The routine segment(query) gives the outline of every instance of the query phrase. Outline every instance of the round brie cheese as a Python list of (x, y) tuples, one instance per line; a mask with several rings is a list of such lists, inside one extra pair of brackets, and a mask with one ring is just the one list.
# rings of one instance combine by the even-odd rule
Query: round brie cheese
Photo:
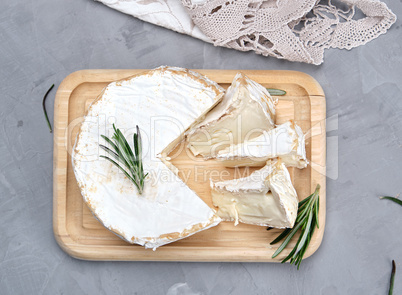
[[(168, 154), (182, 141), (184, 133), (191, 127), (198, 123), (205, 114), (218, 103), (223, 95), (224, 90), (214, 82), (199, 74), (185, 69), (168, 67), (161, 67), (124, 80), (109, 84), (98, 98), (91, 105), (80, 129), (72, 155), (72, 161), (76, 178), (84, 200), (94, 215), (102, 222), (105, 227), (129, 242), (155, 249), (160, 246), (186, 237), (218, 224), (221, 220), (210, 207), (201, 200), (177, 175), (177, 170), (169, 161)], [(113, 134), (113, 122), (121, 131), (133, 149), (133, 135), (138, 124), (142, 135), (144, 172), (149, 174), (145, 179), (144, 192), (140, 195), (136, 187), (118, 168), (99, 155), (107, 155), (99, 148), (99, 144), (107, 145), (101, 135), (111, 138)]]

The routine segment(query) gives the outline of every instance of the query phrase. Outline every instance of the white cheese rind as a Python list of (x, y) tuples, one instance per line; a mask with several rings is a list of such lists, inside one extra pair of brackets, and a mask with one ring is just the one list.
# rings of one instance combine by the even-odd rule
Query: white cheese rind
[(296, 192), (292, 184), (288, 170), (281, 161), (273, 161), (268, 163), (263, 168), (254, 172), (249, 177), (219, 182), (211, 182), (211, 191), (214, 206), (218, 206), (218, 215), (225, 220), (235, 221), (235, 225), (239, 222), (263, 226), (268, 226), (278, 228), (289, 228), (293, 227), (297, 215), (298, 201)]
[(276, 101), (271, 97), (266, 88), (248, 78), (239, 72), (235, 77), (231, 85), (220, 103), (208, 113), (202, 121), (187, 133), (188, 147), (195, 156), (200, 155), (207, 159), (216, 157), (217, 153), (231, 144), (237, 144), (243, 142), (245, 138), (253, 138), (262, 134), (263, 132), (274, 128), (275, 107)]
[[(95, 216), (110, 230), (131, 243), (135, 243), (154, 249), (160, 246), (186, 237), (206, 228), (217, 225), (221, 220), (172, 170), (166, 164), (170, 164), (162, 157), (169, 152), (166, 147), (172, 148), (183, 137), (183, 133), (214, 105), (223, 94), (223, 89), (215, 83), (196, 73), (180, 68), (162, 67), (125, 80), (109, 84), (101, 95), (90, 107), (79, 132), (72, 156), (72, 161), (77, 181), (84, 199)], [(149, 174), (145, 180), (144, 193), (140, 196), (135, 186), (118, 169), (105, 159), (98, 157), (105, 152), (100, 152), (99, 144), (107, 145), (100, 135), (105, 135), (110, 138), (113, 134), (112, 122), (123, 132), (132, 148), (132, 139), (136, 124), (140, 127), (143, 144), (143, 159), (144, 171)]]
[(305, 142), (305, 138), (301, 128), (292, 121), (288, 122), (278, 126), (274, 129), (265, 132), (259, 136), (248, 140), (240, 144), (230, 146), (222, 150), (218, 154), (217, 159), (221, 161), (224, 166), (229, 167), (238, 167), (247, 166), (256, 167), (261, 166), (269, 159), (280, 157), (286, 165), (299, 168), (305, 168), (308, 162), (306, 157)]

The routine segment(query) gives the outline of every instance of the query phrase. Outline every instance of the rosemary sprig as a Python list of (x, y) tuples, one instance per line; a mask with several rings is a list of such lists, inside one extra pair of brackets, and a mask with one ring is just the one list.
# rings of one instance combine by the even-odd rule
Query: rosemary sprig
[(52, 129), (51, 124), (48, 117), (45, 104), (46, 99), (50, 91), (53, 89), (54, 85), (53, 83), (50, 88), (47, 91), (44, 96), (42, 101), (42, 105), (45, 117), (46, 120), (50, 131), (50, 133), (52, 133)]
[(386, 196), (382, 196), (384, 197), (380, 197), (380, 199), (387, 199), (392, 201), (402, 206), (402, 200), (399, 199), (394, 197)]
[(313, 235), (316, 227), (319, 228), (318, 213), (319, 215), (319, 194), (320, 186), (318, 183), (315, 192), (305, 199), (299, 202), (298, 214), (293, 228), (284, 230), (275, 240), (271, 242), (271, 245), (275, 244), (284, 239), (286, 239), (283, 242), (273, 255), (272, 258), (274, 258), (281, 253), (288, 244), (292, 238), (300, 228), (301, 232), (299, 238), (295, 246), (288, 256), (281, 262), (284, 263), (290, 259), (290, 263), (297, 265), (297, 269), (299, 269), (302, 259), (307, 249)]
[(275, 96), (281, 96), (286, 95), (286, 91), (278, 89), (268, 88), (266, 88), (268, 91), (270, 95)]
[(390, 284), (389, 291), (388, 295), (392, 295), (393, 293), (394, 282), (396, 270), (396, 265), (394, 260), (392, 260), (392, 268), (390, 280)]
[(120, 130), (113, 125), (114, 133), (112, 140), (105, 136), (101, 135), (104, 140), (113, 148), (111, 149), (103, 145), (99, 144), (99, 146), (112, 156), (114, 160), (110, 157), (101, 155), (100, 157), (104, 158), (108, 160), (115, 165), (124, 173), (126, 177), (130, 179), (138, 189), (139, 194), (142, 194), (144, 186), (144, 181), (148, 173), (144, 175), (142, 159), (142, 142), (140, 132), (138, 125), (136, 127), (137, 133), (133, 134), (134, 149), (134, 153), (129, 145), (126, 139)]

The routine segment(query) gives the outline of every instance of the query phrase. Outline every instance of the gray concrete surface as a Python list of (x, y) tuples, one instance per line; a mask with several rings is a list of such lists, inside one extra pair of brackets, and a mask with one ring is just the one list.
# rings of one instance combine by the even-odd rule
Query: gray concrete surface
[[(383, 194), (396, 196), (402, 189), (402, 29), (400, 20), (384, 35), (364, 46), (350, 51), (330, 50), (326, 52), (324, 65), (318, 66), (292, 63), (216, 47), (177, 33), (139, 21), (90, 0), (67, 1), (63, 0), (2, 0), (0, 6), (0, 294), (326, 294), (387, 294), (392, 259), (396, 260), (398, 267), (394, 294), (402, 294), (402, 207), (377, 198)], [(338, 153), (329, 150), (328, 159), (339, 166), (339, 178), (327, 180), (327, 225), (323, 242), (319, 250), (310, 258), (304, 261), (299, 272), (294, 266), (265, 263), (159, 263), (137, 262), (89, 262), (76, 260), (63, 252), (55, 242), (52, 229), (52, 139), (42, 113), (41, 100), (44, 93), (53, 82), (57, 85), (71, 72), (82, 69), (108, 68), (152, 68), (163, 64), (194, 68), (233, 69), (286, 69), (306, 72), (318, 80), (326, 91), (328, 116), (338, 115), (338, 130), (329, 131), (327, 135), (338, 140)], [(402, 1), (385, 1), (398, 16), (402, 18)], [(48, 98), (48, 110), (53, 121), (54, 90)]]

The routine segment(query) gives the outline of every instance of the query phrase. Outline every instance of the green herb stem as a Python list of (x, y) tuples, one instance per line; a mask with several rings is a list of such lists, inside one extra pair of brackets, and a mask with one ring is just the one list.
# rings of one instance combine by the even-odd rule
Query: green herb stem
[(393, 294), (394, 282), (396, 270), (396, 265), (394, 260), (392, 260), (392, 268), (390, 280), (390, 284), (389, 291), (388, 295), (392, 295)]
[(278, 89), (268, 88), (266, 88), (270, 95), (275, 96), (281, 96), (286, 95), (286, 91)]
[(53, 83), (49, 89), (48, 89), (43, 98), (42, 103), (44, 113), (45, 117), (46, 120), (50, 131), (50, 133), (52, 133), (52, 129), (51, 124), (48, 117), (45, 104), (46, 99), (51, 90), (53, 89), (54, 85)]
[(380, 199), (385, 199), (390, 200), (402, 206), (402, 200), (399, 199), (394, 197), (386, 196), (382, 196), (384, 197), (380, 197)]

